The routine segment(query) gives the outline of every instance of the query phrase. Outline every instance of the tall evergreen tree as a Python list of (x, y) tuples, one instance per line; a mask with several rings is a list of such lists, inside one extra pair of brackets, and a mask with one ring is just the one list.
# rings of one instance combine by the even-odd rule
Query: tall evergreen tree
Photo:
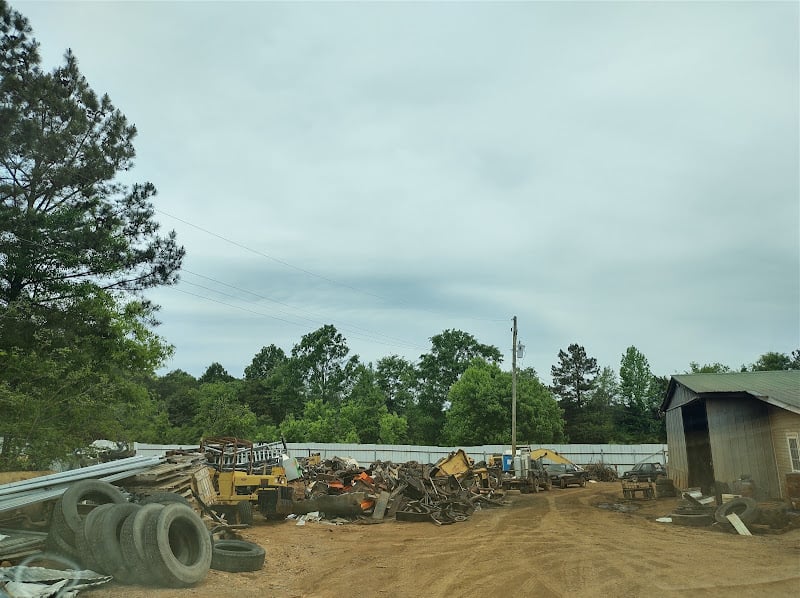
[(151, 202), (157, 189), (149, 182), (127, 186), (116, 180), (117, 173), (131, 169), (135, 155), (133, 141), (137, 130), (105, 95), (98, 97), (79, 70), (76, 57), (68, 49), (63, 64), (48, 72), (41, 70), (37, 42), (30, 37), (31, 31), (26, 19), (0, 0), (0, 231), (0, 306), (25, 300), (36, 306), (60, 307), (64, 301), (95, 288), (134, 291), (175, 282), (185, 250), (176, 244), (174, 232), (160, 237)]
[(25, 17), (0, 0), (0, 414), (0, 467), (23, 452), (36, 450), (38, 457), (48, 459), (101, 436), (132, 429), (121, 418), (123, 413), (145, 413), (143, 382), (171, 351), (146, 328), (154, 324), (154, 307), (137, 295), (145, 289), (175, 283), (184, 253), (172, 233), (160, 236), (151, 201), (157, 192), (151, 182), (124, 186), (116, 175), (133, 167), (135, 129), (105, 94), (98, 97), (80, 72), (75, 56), (67, 50), (63, 63), (48, 73), (41, 68), (37, 42)]
[(583, 424), (586, 415), (585, 410), (587, 402), (591, 397), (595, 387), (599, 369), (596, 358), (588, 356), (584, 347), (574, 343), (568, 346), (567, 352), (560, 350), (558, 354), (559, 364), (551, 367), (551, 372), (553, 383), (551, 390), (559, 400), (559, 404), (564, 413), (565, 423), (565, 431), (570, 442), (586, 442), (586, 430)]

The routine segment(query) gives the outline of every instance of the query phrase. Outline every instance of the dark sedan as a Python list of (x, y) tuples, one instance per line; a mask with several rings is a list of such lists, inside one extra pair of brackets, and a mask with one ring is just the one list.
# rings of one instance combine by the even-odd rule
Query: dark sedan
[(666, 476), (666, 469), (661, 463), (653, 462), (646, 463), (640, 463), (634, 466), (633, 469), (625, 472), (622, 477), (627, 480), (634, 481), (654, 481), (659, 478)]
[(565, 488), (569, 485), (577, 485), (584, 487), (587, 481), (588, 473), (575, 465), (571, 464), (547, 464), (545, 467), (551, 479), (552, 484), (561, 488)]

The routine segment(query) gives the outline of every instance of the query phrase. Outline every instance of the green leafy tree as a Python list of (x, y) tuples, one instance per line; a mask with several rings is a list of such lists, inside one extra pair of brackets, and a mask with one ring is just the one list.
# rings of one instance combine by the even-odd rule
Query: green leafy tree
[(563, 412), (548, 387), (541, 382), (533, 368), (526, 368), (518, 371), (517, 392), (518, 403), (517, 410), (518, 438), (527, 443), (562, 443), (566, 439), (564, 427)]
[(198, 380), (200, 384), (205, 384), (223, 382), (230, 382), (235, 380), (220, 363), (214, 362), (209, 365), (205, 371)]
[(330, 442), (355, 443), (359, 441), (356, 428), (350, 421), (340, 417), (335, 406), (320, 399), (312, 399), (305, 404), (302, 416), (298, 418), (290, 414), (280, 425), (281, 434), (288, 442)]
[(651, 384), (651, 388), (652, 400), (649, 406), (651, 423), (650, 437), (653, 442), (665, 443), (667, 441), (666, 430), (666, 420), (660, 413), (661, 403), (666, 395), (669, 383), (669, 376), (660, 376), (654, 375)]
[(254, 437), (257, 425), (257, 418), (247, 405), (240, 403), (238, 399), (240, 381), (226, 382), (208, 382), (201, 385), (199, 391), (198, 411), (193, 423), (197, 438), (216, 436), (231, 436), (250, 439)]
[(408, 440), (408, 423), (405, 417), (387, 411), (380, 414), (380, 431), (379, 442), (385, 444), (405, 444)]
[(654, 377), (650, 369), (648, 360), (636, 347), (630, 346), (622, 356), (620, 367), (620, 388), (622, 407), (618, 413), (617, 428), (618, 435), (627, 442), (659, 442), (663, 425), (659, 423), (658, 412), (663, 389), (663, 380)]
[(277, 426), (290, 413), (300, 415), (303, 409), (302, 376), (296, 359), (287, 357), (284, 351), (273, 344), (262, 348), (245, 369), (245, 383), (242, 389), (241, 400), (249, 404), (252, 410), (261, 418)]
[(348, 398), (342, 406), (340, 412), (341, 418), (347, 421), (354, 426), (360, 443), (376, 443), (393, 444), (405, 442), (407, 438), (408, 425), (405, 417), (389, 411), (385, 394), (377, 383), (378, 375), (371, 367), (359, 366), (356, 381)]
[(179, 427), (185, 426), (191, 423), (197, 413), (198, 405), (198, 394), (199, 382), (193, 375), (179, 369), (170, 372), (160, 377), (154, 378), (149, 384), (152, 393), (163, 405), (167, 413), (169, 422), (172, 426)]
[(333, 325), (325, 325), (319, 329), (303, 336), (299, 344), (295, 345), (292, 350), (292, 356), (304, 383), (308, 398), (319, 398), (326, 402), (339, 403), (352, 381), (353, 372), (358, 363), (358, 357), (347, 359), (349, 349), (344, 338)]
[(348, 398), (342, 406), (340, 411), (342, 418), (347, 420), (355, 427), (360, 443), (376, 443), (380, 441), (381, 424), (381, 416), (388, 413), (384, 395), (375, 383), (375, 374), (372, 369), (362, 365), (357, 368), (356, 381)]
[[(498, 365), (476, 358), (456, 383), (452, 385), (448, 398), (451, 404), (447, 412), (442, 434), (444, 443), (454, 445), (505, 444), (511, 440), (511, 395), (512, 373), (501, 371)], [(526, 442), (547, 443), (557, 442), (563, 439), (563, 422), (560, 409), (547, 388), (541, 383), (533, 370), (529, 369), (518, 372), (517, 397), (517, 435)]]
[(587, 443), (598, 444), (607, 443), (614, 440), (616, 435), (615, 424), (615, 415), (621, 408), (619, 397), (620, 391), (616, 373), (613, 368), (606, 366), (600, 372), (596, 380), (595, 386), (590, 396), (587, 400), (581, 424), (583, 432), (583, 440)]
[(51, 461), (99, 438), (134, 440), (129, 434), (137, 427), (122, 417), (126, 414), (137, 416), (146, 412), (155, 418), (158, 412), (150, 402), (142, 377), (144, 372), (152, 372), (169, 354), (170, 348), (146, 326), (147, 308), (140, 304), (130, 303), (121, 307), (104, 291), (98, 291), (95, 296), (76, 299), (62, 311), (51, 311), (51, 320), (41, 321), (31, 330), (26, 329), (37, 323), (17, 318), (19, 313), (13, 305), (0, 320), (0, 337), (7, 338), (30, 335), (30, 346), (22, 347), (12, 344), (0, 350), (0, 468), (47, 467)]
[(570, 442), (578, 443), (586, 442), (586, 431), (583, 425), (586, 418), (585, 409), (587, 401), (594, 391), (599, 370), (596, 359), (588, 356), (583, 346), (574, 343), (569, 345), (567, 351), (560, 350), (558, 354), (559, 364), (551, 367), (551, 372), (553, 383), (551, 389), (564, 413), (566, 434)]
[(392, 413), (403, 414), (414, 399), (414, 392), (417, 373), (414, 364), (396, 355), (379, 359), (376, 366), (376, 384), (385, 395), (387, 410)]
[(728, 366), (718, 362), (713, 362), (715, 363), (701, 365), (697, 362), (692, 361), (690, 364), (690, 369), (685, 373), (690, 373), (694, 374), (701, 373), (727, 373), (731, 372), (731, 368)]
[(244, 375), (245, 380), (264, 380), (269, 378), (279, 366), (285, 364), (287, 360), (287, 356), (283, 350), (272, 343), (271, 345), (263, 347), (254, 357), (250, 364), (245, 368)]
[(431, 351), (420, 356), (418, 367), (417, 395), (414, 404), (409, 407), (407, 414), (413, 441), (424, 444), (438, 444), (445, 419), (445, 406), (450, 388), (466, 370), (474, 358), (479, 358), (491, 363), (500, 363), (503, 357), (498, 348), (480, 343), (470, 334), (459, 330), (446, 330), (431, 338)]
[[(793, 358), (786, 354), (777, 352), (767, 352), (759, 357), (757, 361), (750, 367), (750, 371), (772, 371), (793, 369)], [(800, 354), (800, 349), (796, 353)]]
[(635, 406), (640, 410), (644, 408), (650, 395), (650, 385), (653, 377), (646, 357), (634, 346), (629, 346), (621, 359), (619, 375), (620, 379), (620, 392), (622, 400), (626, 405)]

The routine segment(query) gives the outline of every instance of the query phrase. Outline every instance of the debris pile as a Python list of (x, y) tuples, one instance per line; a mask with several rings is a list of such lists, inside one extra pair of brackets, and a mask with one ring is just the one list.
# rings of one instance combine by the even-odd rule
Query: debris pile
[(731, 494), (720, 494), (719, 500), (714, 496), (706, 496), (697, 488), (683, 490), (681, 498), (668, 518), (674, 524), (696, 527), (712, 526), (721, 531), (742, 535), (783, 533), (789, 529), (800, 526), (800, 521), (790, 513), (788, 503), (781, 502), (757, 501), (754, 497)]
[(176, 452), (167, 455), (164, 463), (151, 467), (144, 471), (133, 476), (125, 481), (125, 487), (128, 492), (140, 496), (146, 496), (164, 492), (179, 494), (188, 499), (192, 499), (192, 483), (193, 477), (199, 470), (205, 470), (204, 457), (203, 453)]
[(305, 499), (295, 502), (295, 514), (319, 512), (331, 517), (343, 516), (348, 517), (369, 516), (371, 522), (393, 517), (398, 521), (424, 521), (444, 525), (466, 520), (475, 510), (484, 506), (503, 506), (502, 491), (491, 483), (497, 478), (490, 478), (485, 467), (475, 466), (461, 449), (429, 466), (413, 461), (401, 464), (377, 461), (364, 469), (355, 460), (338, 458), (307, 464), (304, 477), (306, 482)]
[[(230, 524), (206, 505), (220, 506), (222, 494), (202, 453), (186, 453), (157, 458), (134, 457), (0, 486), (0, 521), (30, 529), (0, 529), (0, 569), (0, 585), (36, 575), (33, 567), (20, 564), (40, 559), (64, 564), (64, 573), (43, 569), (41, 574), (53, 584), (72, 584), (73, 589), (108, 582), (177, 588), (194, 586), (205, 578), (209, 568), (232, 572), (260, 570), (265, 564), (265, 549), (235, 537), (235, 530), (250, 523)], [(304, 461), (291, 516), (300, 524), (311, 521), (378, 523), (386, 519), (432, 522), (441, 526), (467, 520), (477, 509), (506, 505), (499, 472), (471, 460), (461, 449), (433, 464), (376, 462), (364, 468), (351, 458), (309, 459)], [(263, 469), (256, 478), (285, 480), (286, 458)], [(250, 484), (250, 471), (238, 472), (238, 462), (231, 472)], [(256, 506), (268, 517), (259, 500)], [(254, 506), (246, 499), (243, 506)]]

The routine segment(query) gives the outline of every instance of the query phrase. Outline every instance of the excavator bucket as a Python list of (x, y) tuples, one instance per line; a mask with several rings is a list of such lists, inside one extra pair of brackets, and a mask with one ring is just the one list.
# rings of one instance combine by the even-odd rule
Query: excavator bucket
[(441, 459), (434, 465), (431, 471), (431, 476), (436, 477), (441, 477), (454, 476), (457, 478), (461, 478), (471, 471), (472, 467), (472, 463), (470, 459), (462, 449), (458, 449), (457, 451), (451, 452), (448, 456)]

